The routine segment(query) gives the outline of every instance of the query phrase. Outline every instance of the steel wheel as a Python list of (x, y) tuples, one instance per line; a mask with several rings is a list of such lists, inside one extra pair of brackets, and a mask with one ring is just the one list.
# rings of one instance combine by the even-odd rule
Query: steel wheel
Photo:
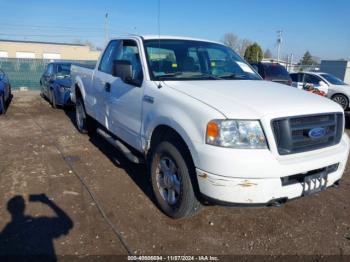
[(349, 102), (347, 98), (348, 97), (343, 96), (345, 95), (339, 94), (337, 94), (332, 97), (332, 100), (340, 105), (345, 111), (348, 107)]
[(171, 206), (175, 205), (178, 201), (180, 194), (181, 187), (181, 183), (178, 174), (177, 175), (178, 168), (172, 159), (168, 157), (162, 157), (159, 162), (156, 172), (156, 177), (158, 189), (160, 194), (165, 201)]

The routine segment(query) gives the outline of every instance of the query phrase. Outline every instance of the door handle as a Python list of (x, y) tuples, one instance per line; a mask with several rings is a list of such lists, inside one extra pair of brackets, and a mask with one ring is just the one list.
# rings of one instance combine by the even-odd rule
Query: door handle
[(110, 92), (111, 88), (111, 84), (107, 82), (105, 84), (105, 90), (106, 92)]

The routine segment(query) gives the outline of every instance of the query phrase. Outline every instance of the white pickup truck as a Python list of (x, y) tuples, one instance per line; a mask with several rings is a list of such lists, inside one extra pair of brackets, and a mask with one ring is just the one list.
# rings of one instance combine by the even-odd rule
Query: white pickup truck
[(344, 171), (349, 153), (349, 139), (344, 130), (345, 122), (343, 109), (337, 104), (322, 97), (283, 85), (265, 81), (239, 56), (229, 48), (219, 43), (183, 37), (153, 36), (129, 36), (110, 40), (94, 69), (72, 65), (72, 99), (76, 104), (77, 127), (81, 133), (96, 131), (125, 154), (129, 160), (136, 163), (145, 162), (149, 168), (153, 190), (160, 208), (168, 215), (174, 218), (188, 217), (198, 211), (202, 203), (212, 202), (228, 205), (248, 206), (253, 205), (275, 206), (295, 198), (312, 194), (338, 183)]

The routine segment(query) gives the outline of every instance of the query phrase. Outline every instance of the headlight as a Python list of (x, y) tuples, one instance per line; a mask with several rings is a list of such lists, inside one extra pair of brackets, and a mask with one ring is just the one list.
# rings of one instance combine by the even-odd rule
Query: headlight
[(236, 148), (245, 149), (266, 149), (267, 147), (266, 139), (260, 123), (260, 122), (255, 120), (251, 121), (247, 120), (213, 120), (208, 123), (207, 127), (206, 138), (206, 143), (212, 145), (224, 147)]
[(63, 86), (59, 86), (59, 90), (60, 92), (64, 92), (68, 89), (70, 88)]

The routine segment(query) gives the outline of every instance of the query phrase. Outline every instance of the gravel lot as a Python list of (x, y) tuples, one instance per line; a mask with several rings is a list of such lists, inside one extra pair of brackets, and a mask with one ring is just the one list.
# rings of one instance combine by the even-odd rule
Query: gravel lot
[[(14, 92), (14, 98), (6, 115), (0, 117), (0, 221), (0, 240), (9, 243), (8, 239), (13, 237), (12, 243), (23, 243), (13, 248), (24, 250), (24, 254), (34, 254), (44, 249), (57, 255), (125, 255), (129, 252), (133, 254), (214, 255), (240, 255), (244, 254), (265, 255), (304, 255), (308, 254), (329, 255), (350, 254), (350, 174), (347, 168), (340, 186), (309, 197), (290, 202), (280, 208), (251, 208), (247, 209), (212, 206), (204, 209), (199, 215), (187, 220), (172, 220), (161, 213), (155, 204), (145, 166), (131, 164), (109, 145), (97, 136), (85, 136), (78, 133), (74, 125), (74, 111), (70, 110), (54, 109), (35, 92)], [(49, 247), (40, 247), (43, 238), (53, 242), (53, 250), (49, 251)], [(29, 201), (30, 195), (45, 194), (52, 201), (48, 201), (42, 196), (36, 196), (42, 201)], [(21, 209), (21, 196), (25, 201), (25, 216)], [(20, 217), (18, 221), (10, 216), (10, 211)], [(56, 205), (61, 211), (57, 215), (52, 205)], [(38, 243), (32, 247), (26, 249), (27, 243)], [(30, 228), (29, 232), (17, 229)]]

